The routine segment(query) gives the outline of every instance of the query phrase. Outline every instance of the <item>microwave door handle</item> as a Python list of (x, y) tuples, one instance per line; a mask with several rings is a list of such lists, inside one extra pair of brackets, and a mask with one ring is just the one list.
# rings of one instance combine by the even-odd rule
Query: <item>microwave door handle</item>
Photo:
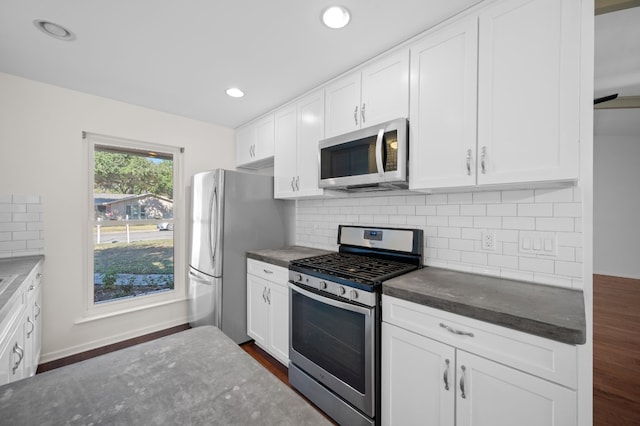
[(384, 128), (381, 128), (378, 133), (376, 143), (376, 163), (379, 177), (384, 177), (384, 171), (383, 162), (382, 155), (383, 157), (382, 149), (382, 145), (384, 133)]

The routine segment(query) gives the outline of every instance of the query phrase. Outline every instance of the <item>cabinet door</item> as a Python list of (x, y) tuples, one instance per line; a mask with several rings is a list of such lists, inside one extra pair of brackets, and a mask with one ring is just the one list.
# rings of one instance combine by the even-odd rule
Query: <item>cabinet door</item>
[(0, 385), (19, 380), (25, 377), (25, 351), (24, 328), (22, 320), (21, 321), (6, 340), (0, 343)]
[(307, 96), (299, 101), (297, 105), (298, 115), (297, 174), (296, 188), (298, 193), (298, 197), (318, 196), (323, 194), (323, 190), (318, 188), (319, 172), (319, 157), (318, 144), (324, 137), (324, 90), (319, 90)]
[(236, 130), (236, 162), (238, 166), (249, 163), (253, 161), (253, 153), (256, 140), (256, 135), (255, 128), (251, 125), (247, 125)]
[(39, 286), (33, 290), (35, 293), (29, 296), (25, 321), (25, 377), (29, 377), (35, 374), (39, 362), (41, 351), (41, 327), (42, 323), (41, 316), (41, 287)]
[(270, 346), (272, 355), (285, 365), (288, 365), (289, 357), (289, 317), (288, 313), (289, 307), (289, 294), (286, 286), (270, 283), (270, 287), (268, 291), (268, 302), (270, 310), (270, 324), (271, 342)]
[(405, 118), (409, 116), (409, 53), (406, 49), (385, 57), (366, 67), (362, 71), (362, 86), (360, 112), (361, 127), (366, 127), (401, 117)]
[(256, 140), (255, 153), (255, 159), (260, 160), (274, 156), (274, 114), (270, 114), (255, 123)]
[(386, 323), (382, 323), (382, 425), (428, 425), (453, 426), (455, 409), (455, 352), (454, 348)]
[(411, 47), (411, 103), (410, 128), (411, 160), (410, 189), (425, 189), (449, 187), (472, 186), (476, 184), (476, 169), (475, 165), (476, 151), (477, 47), (477, 19), (475, 17), (458, 23), (434, 33)]
[(536, 377), (471, 354), (464, 351), (457, 350), (457, 370), (458, 380), (456, 390), (456, 417), (458, 426), (572, 426), (577, 424), (576, 402), (576, 392)]
[(478, 184), (566, 180), (576, 179), (578, 175), (579, 121), (580, 0), (506, 0), (491, 5), (479, 15), (479, 71), (478, 136), (479, 161)]
[(295, 181), (297, 173), (297, 118), (296, 105), (291, 105), (275, 113), (275, 145), (274, 168), (274, 198), (290, 198), (295, 196)]
[(353, 131), (360, 128), (360, 104), (361, 82), (361, 72), (355, 72), (344, 77), (332, 83), (325, 88), (325, 137), (328, 138)]
[(247, 275), (247, 334), (254, 339), (259, 344), (265, 347), (268, 345), (269, 330), (269, 320), (268, 316), (269, 312), (267, 301), (267, 294), (269, 283), (265, 280), (251, 275)]

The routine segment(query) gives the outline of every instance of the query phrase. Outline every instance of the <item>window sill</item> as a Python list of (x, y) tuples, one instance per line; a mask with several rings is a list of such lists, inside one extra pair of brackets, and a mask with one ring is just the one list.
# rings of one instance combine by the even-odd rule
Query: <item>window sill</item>
[(147, 303), (143, 305), (131, 306), (123, 307), (119, 309), (117, 308), (101, 310), (101, 312), (96, 312), (96, 309), (92, 309), (85, 312), (85, 317), (75, 320), (74, 325), (82, 324), (109, 318), (146, 310), (177, 303), (185, 302), (189, 299), (185, 297), (175, 297), (173, 298)]

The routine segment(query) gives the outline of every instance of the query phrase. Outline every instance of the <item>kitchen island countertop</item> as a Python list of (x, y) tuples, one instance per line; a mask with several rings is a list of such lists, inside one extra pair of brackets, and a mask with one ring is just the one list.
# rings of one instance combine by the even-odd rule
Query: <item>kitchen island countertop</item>
[(586, 339), (585, 310), (583, 292), (579, 290), (564, 288), (431, 267), (424, 268), (383, 282), (383, 295), (391, 296), (449, 312), (569, 344), (584, 344)]
[(53, 370), (0, 387), (0, 409), (2, 424), (23, 425), (100, 424), (125, 425), (165, 424), (172, 425), (331, 425), (323, 415), (285, 384), (264, 368), (218, 329), (211, 326), (202, 326)]
[(264, 249), (248, 251), (247, 253), (247, 257), (252, 259), (270, 263), (277, 266), (288, 268), (290, 261), (304, 258), (314, 256), (326, 254), (332, 252), (325, 250), (300, 246), (288, 246), (290, 247), (275, 249)]

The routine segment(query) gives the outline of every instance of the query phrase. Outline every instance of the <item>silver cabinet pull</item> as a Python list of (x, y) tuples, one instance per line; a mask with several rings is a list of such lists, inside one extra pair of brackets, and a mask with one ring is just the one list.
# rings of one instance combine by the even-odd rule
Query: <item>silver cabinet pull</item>
[(475, 335), (471, 332), (467, 332), (459, 330), (458, 330), (443, 323), (440, 323), (439, 326), (454, 334), (472, 337)]
[(481, 149), (481, 168), (482, 174), (485, 174), (486, 172), (486, 166), (485, 162), (486, 154), (486, 146), (483, 146)]
[(465, 375), (466, 369), (464, 365), (462, 365), (461, 367), (462, 375), (461, 373), (460, 383), (461, 397), (464, 399), (466, 399), (465, 388)]
[(358, 123), (358, 106), (356, 106), (354, 112), (354, 118), (355, 124), (357, 127)]
[(267, 290), (267, 303), (270, 305), (271, 304), (270, 289), (269, 287)]
[(364, 102), (362, 105), (361, 112), (361, 116), (362, 122), (364, 125), (365, 121), (365, 108), (366, 104)]
[(450, 363), (449, 359), (446, 359), (445, 361), (446, 365), (446, 369), (445, 369), (443, 378), (445, 387), (445, 390), (449, 391), (449, 379), (448, 379)]
[(36, 277), (37, 279), (41, 279), (43, 275), (41, 274), (43, 273), (37, 273)]
[(267, 274), (273, 274), (273, 271), (267, 269), (263, 269), (263, 272)]
[(27, 323), (31, 325), (31, 330), (27, 332), (26, 337), (29, 338), (35, 329), (35, 325), (28, 316), (27, 319)]
[(267, 302), (266, 295), (267, 288), (265, 287), (263, 287), (263, 294), (262, 292), (263, 301), (266, 303)]
[(35, 313), (34, 318), (35, 319), (37, 320), (41, 312), (41, 308), (39, 304), (36, 301), (35, 303), (35, 307), (37, 308), (37, 312)]
[(292, 191), (295, 191), (295, 186), (294, 181), (295, 183), (295, 177), (292, 177), (291, 183)]
[(29, 292), (35, 289), (35, 286), (32, 284), (31, 284), (28, 289)]
[(12, 352), (18, 355), (19, 357), (18, 361), (14, 364), (12, 371), (14, 375), (24, 357), (24, 349), (20, 347), (18, 343), (16, 342), (13, 348)]
[(299, 191), (299, 176), (296, 176), (295, 180), (296, 190)]
[(469, 149), (467, 151), (466, 159), (467, 175), (471, 175), (471, 157), (472, 151), (473, 150)]

